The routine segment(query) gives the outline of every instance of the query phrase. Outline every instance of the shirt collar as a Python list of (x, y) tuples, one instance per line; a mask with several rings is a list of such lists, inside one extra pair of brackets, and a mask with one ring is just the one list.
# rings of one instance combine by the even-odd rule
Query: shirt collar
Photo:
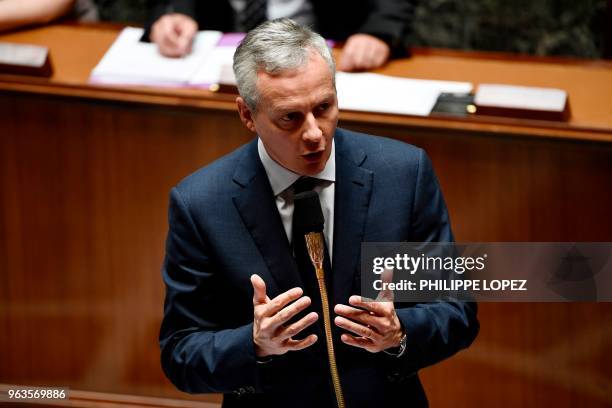
[[(279, 164), (270, 157), (261, 139), (258, 139), (258, 153), (267, 175), (274, 194), (276, 196), (285, 190), (302, 176), (287, 169)], [(332, 138), (332, 144), (330, 156), (323, 170), (319, 173), (310, 177), (331, 182), (335, 182), (336, 169), (335, 162), (335, 143)]]

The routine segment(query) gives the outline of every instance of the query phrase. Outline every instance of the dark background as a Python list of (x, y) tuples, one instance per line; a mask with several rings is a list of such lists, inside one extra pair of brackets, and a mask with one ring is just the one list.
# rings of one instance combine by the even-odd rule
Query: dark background
[[(609, 36), (612, 1), (607, 0), (421, 0), (417, 7), (412, 36), (414, 45), (471, 50), (502, 51), (540, 55), (567, 56), (590, 58), (610, 57), (610, 42), (603, 39)], [(144, 24), (151, 0), (96, 0), (102, 20), (126, 23)]]

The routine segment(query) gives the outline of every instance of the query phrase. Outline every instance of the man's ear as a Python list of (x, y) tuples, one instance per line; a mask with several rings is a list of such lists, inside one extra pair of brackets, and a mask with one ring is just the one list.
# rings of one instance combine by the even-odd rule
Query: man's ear
[(239, 96), (236, 100), (237, 105), (241, 121), (249, 130), (255, 133), (257, 132), (255, 126), (253, 117), (253, 113), (247, 105), (243, 98)]

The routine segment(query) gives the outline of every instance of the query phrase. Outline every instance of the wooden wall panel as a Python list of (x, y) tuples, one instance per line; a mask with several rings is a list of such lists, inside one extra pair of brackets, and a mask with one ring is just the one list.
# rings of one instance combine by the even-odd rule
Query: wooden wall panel
[(609, 407), (612, 403), (610, 388), (612, 374), (610, 356), (612, 349), (612, 308), (610, 304), (575, 303), (571, 304), (504, 304), (488, 303), (480, 305), (481, 333), (472, 347), (451, 359), (433, 367), (423, 370), (422, 375), (432, 406), (485, 406), (508, 407), (524, 406), (531, 407), (550, 406), (573, 407)]
[(5, 329), (0, 337), (0, 350), (9, 352), (7, 358), (0, 358), (0, 382), (70, 384), (72, 388), (165, 395), (170, 388), (161, 372), (156, 338), (162, 311), (163, 291), (160, 273), (167, 222), (167, 203), (170, 188), (189, 173), (249, 140), (251, 136), (242, 127), (236, 115), (181, 112), (170, 112), (130, 105), (119, 105), (2, 95), (0, 166), (0, 191), (4, 192), (0, 205), (0, 258), (1, 278), (0, 319)]
[[(159, 396), (186, 397), (173, 389), (161, 372), (156, 338), (162, 311), (163, 288), (160, 276), (169, 189), (187, 174), (251, 139), (251, 135), (242, 127), (235, 112), (29, 95), (0, 92), (0, 329), (0, 383), (67, 385), (75, 389)], [(425, 148), (433, 161), (450, 210), (458, 241), (612, 241), (609, 210), (612, 206), (612, 147), (607, 143), (532, 138), (457, 130), (373, 124), (344, 120), (347, 127), (404, 140)], [(472, 348), (447, 361), (422, 371), (423, 379), (433, 406), (592, 406), (611, 405), (612, 307), (608, 304), (480, 304), (482, 332)], [(208, 396), (203, 399), (218, 401), (220, 396)]]
[(431, 158), (449, 208), (456, 239), (463, 242), (528, 241), (612, 241), (612, 220), (610, 216), (612, 205), (612, 144), (484, 133), (472, 133), (461, 130), (451, 131), (383, 125), (366, 125), (346, 120), (342, 125), (352, 129), (399, 139), (424, 148)]

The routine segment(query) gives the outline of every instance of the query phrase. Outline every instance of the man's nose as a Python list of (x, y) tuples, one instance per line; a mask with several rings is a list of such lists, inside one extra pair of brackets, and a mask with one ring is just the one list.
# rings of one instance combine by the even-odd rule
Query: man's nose
[(306, 116), (305, 125), (302, 137), (305, 142), (312, 143), (319, 143), (319, 142), (323, 136), (323, 133), (319, 127), (317, 121), (315, 117), (311, 112)]

